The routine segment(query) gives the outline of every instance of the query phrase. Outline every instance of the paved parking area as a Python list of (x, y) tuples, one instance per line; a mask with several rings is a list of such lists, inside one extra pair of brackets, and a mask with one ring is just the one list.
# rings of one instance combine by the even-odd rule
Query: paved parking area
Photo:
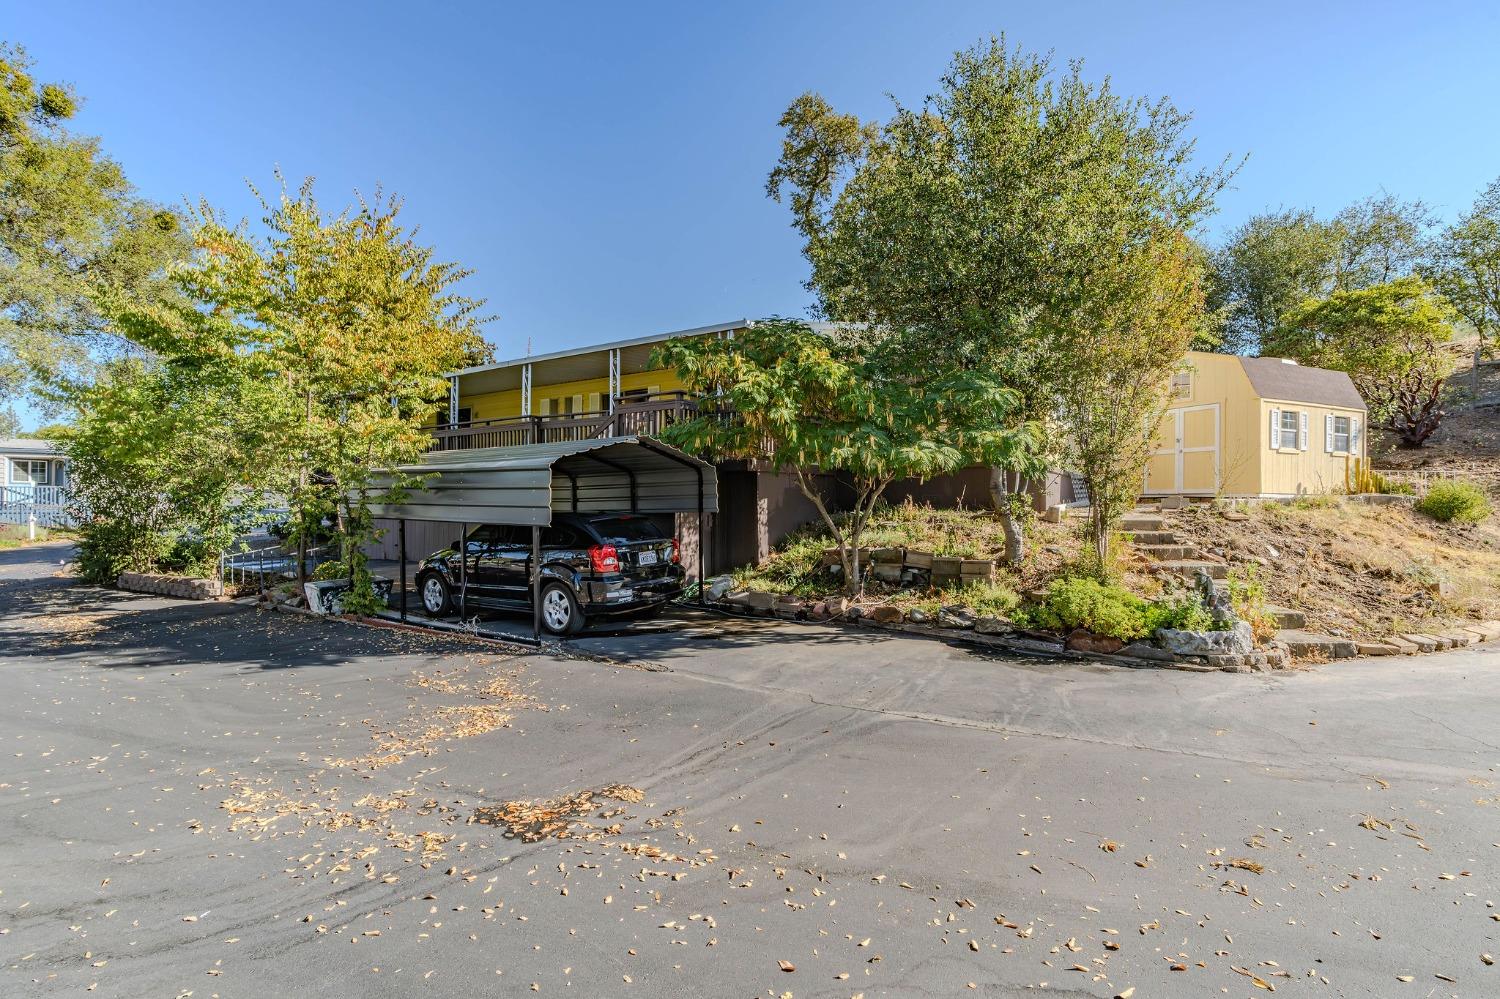
[(997, 657), (918, 638), (769, 622), (707, 619), (677, 633), (595, 635), (573, 643), (577, 657), (510, 654), (492, 647), (258, 611), (241, 604), (193, 605), (73, 587), (42, 559), (0, 561), (0, 759), (0, 991), (8, 995), (182, 996), (543, 994), (676, 996), (1031, 995), (1237, 996), (1288, 995), (1499, 995), (1497, 884), (1500, 837), (1500, 653), (1490, 648), (1281, 674), (1189, 674)]

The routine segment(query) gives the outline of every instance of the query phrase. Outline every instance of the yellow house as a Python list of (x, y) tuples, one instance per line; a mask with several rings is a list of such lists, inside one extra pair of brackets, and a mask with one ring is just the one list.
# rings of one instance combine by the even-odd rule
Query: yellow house
[(1172, 381), (1172, 400), (1159, 428), (1154, 452), (1147, 463), (1142, 492), (1148, 496), (1288, 497), (1344, 491), (1350, 460), (1365, 456), (1366, 406), (1347, 373), (1303, 366), (1287, 359), (1190, 352)]

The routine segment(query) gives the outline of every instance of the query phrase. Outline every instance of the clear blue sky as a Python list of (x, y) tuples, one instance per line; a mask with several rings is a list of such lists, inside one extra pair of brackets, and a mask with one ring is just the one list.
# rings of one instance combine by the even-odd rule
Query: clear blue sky
[(236, 215), (254, 212), (243, 180), (269, 185), (276, 164), (293, 180), (315, 174), (326, 205), (378, 184), (405, 197), (408, 216), (442, 255), (476, 270), (468, 285), (500, 318), (488, 329), (501, 357), (546, 350), (736, 318), (804, 312), (804, 267), (786, 210), (764, 198), (763, 179), (779, 153), (778, 115), (802, 90), (819, 90), (838, 108), (874, 118), (886, 114), (888, 92), (912, 104), (933, 89), (952, 52), (1002, 30), (1013, 43), (1075, 59), (1128, 94), (1169, 97), (1194, 115), (1202, 155), (1250, 154), (1214, 225), (1225, 228), (1268, 206), (1311, 206), (1327, 212), (1380, 189), (1425, 200), (1449, 217), (1500, 173), (1500, 5), (1492, 2), (1100, 3), (898, 2), (509, 4), (436, 2), (44, 3), (1, 0), (0, 36), (28, 47), (43, 78), (71, 81), (86, 101), (77, 127), (98, 135), (145, 195), (168, 201), (203, 197)]

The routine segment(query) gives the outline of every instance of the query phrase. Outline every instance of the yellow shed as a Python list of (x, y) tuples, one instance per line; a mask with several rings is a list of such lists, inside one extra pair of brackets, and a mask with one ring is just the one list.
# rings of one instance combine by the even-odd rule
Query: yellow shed
[(1171, 404), (1163, 418), (1144, 476), (1143, 495), (1156, 496), (1287, 497), (1345, 491), (1350, 460), (1365, 456), (1366, 406), (1347, 373), (1308, 367), (1287, 359), (1190, 352), (1173, 380)]

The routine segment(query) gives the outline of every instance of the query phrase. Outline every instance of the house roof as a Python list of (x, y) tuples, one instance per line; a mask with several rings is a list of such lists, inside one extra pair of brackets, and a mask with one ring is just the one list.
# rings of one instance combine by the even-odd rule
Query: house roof
[(1294, 362), (1272, 357), (1241, 357), (1240, 362), (1256, 394), (1262, 398), (1277, 401), (1298, 402), (1365, 411), (1366, 405), (1348, 374), (1344, 372), (1303, 366)]
[(0, 454), (13, 455), (28, 455), (51, 456), (60, 454), (54, 442), (42, 439), (26, 438), (17, 439), (0, 439)]

